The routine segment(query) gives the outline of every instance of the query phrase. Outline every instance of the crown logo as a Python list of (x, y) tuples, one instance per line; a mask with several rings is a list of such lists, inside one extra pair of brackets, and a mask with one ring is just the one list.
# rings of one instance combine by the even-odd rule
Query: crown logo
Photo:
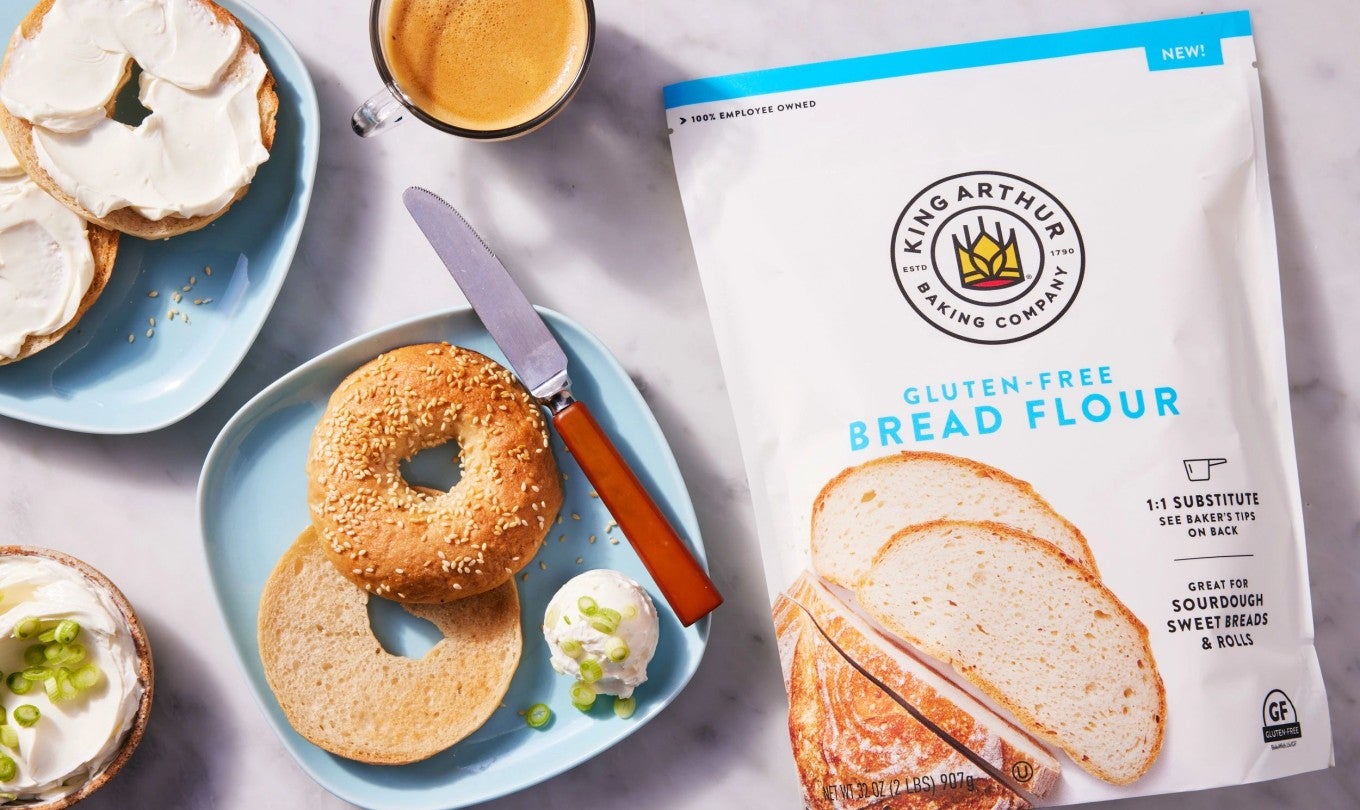
[(1023, 278), (1016, 241), (1015, 229), (1011, 229), (1008, 235), (1003, 235), (1002, 226), (997, 221), (995, 237), (987, 232), (983, 217), (978, 217), (978, 236), (971, 238), (967, 224), (963, 229), (963, 243), (956, 234), (953, 240), (963, 287), (971, 289), (1000, 289), (1019, 283)]

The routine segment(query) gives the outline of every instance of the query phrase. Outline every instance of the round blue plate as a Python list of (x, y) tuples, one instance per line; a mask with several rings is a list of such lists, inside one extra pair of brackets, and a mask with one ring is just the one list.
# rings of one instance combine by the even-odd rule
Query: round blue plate
[[(218, 220), (199, 231), (157, 242), (123, 236), (110, 282), (95, 305), (62, 341), (30, 358), (0, 368), (0, 414), (61, 429), (104, 434), (141, 433), (165, 427), (195, 411), (218, 391), (245, 355), (264, 323), (292, 262), (313, 188), (319, 149), (318, 102), (304, 62), (277, 28), (253, 9), (235, 0), (216, 0), (245, 24), (259, 43), (266, 62), (276, 78), (280, 102), (275, 143), (269, 160), (260, 167), (248, 193)], [(27, 2), (0, 3), (0, 31), (13, 31), (32, 5)], [(188, 323), (165, 317), (172, 307), (190, 315)], [(146, 337), (152, 318), (156, 319), (154, 337)], [(179, 291), (183, 300), (175, 304), (171, 293)], [(194, 299), (212, 299), (196, 306)]]
[[(540, 552), (517, 579), (522, 609), (523, 655), (502, 706), (473, 736), (427, 761), (405, 766), (371, 766), (336, 757), (308, 743), (291, 729), (264, 678), (256, 638), (257, 608), (263, 586), (275, 563), (309, 522), (305, 465), (311, 434), (332, 392), (346, 375), (384, 351), (417, 342), (446, 341), (506, 361), (472, 310), (463, 308), (417, 318), (359, 337), (300, 366), (251, 399), (226, 425), (209, 452), (199, 483), (199, 512), (204, 548), (219, 607), (254, 694), (288, 750), (317, 782), (342, 799), (375, 810), (442, 810), (478, 803), (527, 787), (580, 763), (609, 748), (655, 717), (683, 688), (697, 668), (707, 643), (709, 619), (683, 629), (572, 458), (554, 435), (553, 450), (566, 478), (561, 522), (553, 526)], [(627, 721), (614, 717), (610, 700), (603, 697), (588, 715), (571, 707), (570, 679), (552, 672), (539, 626), (548, 599), (568, 578), (591, 568), (617, 568), (646, 586), (661, 616), (660, 646), (648, 670), (649, 680), (637, 690), (637, 713)], [(558, 313), (539, 310), (568, 355), (575, 396), (586, 403), (701, 560), (704, 553), (693, 508), (676, 463), (651, 412), (623, 368), (591, 334)], [(432, 628), (383, 599), (373, 599), (369, 608), (375, 632), (389, 651), (417, 658), (438, 639)], [(450, 486), (456, 467), (453, 448), (434, 448), (418, 455), (407, 469), (408, 479), (433, 486)], [(529, 729), (519, 713), (538, 701), (550, 705), (555, 718), (544, 730)]]

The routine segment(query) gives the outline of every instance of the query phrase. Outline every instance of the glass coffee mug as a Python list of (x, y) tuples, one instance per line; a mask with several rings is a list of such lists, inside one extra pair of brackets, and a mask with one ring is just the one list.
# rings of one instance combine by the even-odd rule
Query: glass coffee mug
[(356, 111), (351, 122), (355, 133), (368, 138), (402, 121), (407, 112), (439, 130), (463, 137), (485, 140), (509, 139), (530, 132), (551, 120), (573, 98), (586, 72), (596, 35), (593, 0), (373, 0), (370, 18), (370, 37), (374, 59), (385, 88)]

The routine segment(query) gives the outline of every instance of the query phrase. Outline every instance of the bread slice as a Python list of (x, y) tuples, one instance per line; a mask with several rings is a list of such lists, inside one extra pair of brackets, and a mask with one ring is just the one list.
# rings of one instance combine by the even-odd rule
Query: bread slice
[(1053, 545), (1002, 524), (940, 521), (910, 528), (898, 533), (879, 553), (855, 590), (859, 603), (875, 620), (910, 644), (948, 664), (1000, 704), (1037, 736), (1064, 749), (1081, 768), (1108, 782), (1124, 786), (1141, 777), (1157, 758), (1163, 741), (1166, 713), (1165, 693), (1144, 625), (1091, 573)]
[(947, 678), (892, 643), (853, 611), (809, 572), (805, 572), (785, 591), (791, 599), (810, 612), (823, 633), (853, 657), (863, 667), (915, 708), (951, 738), (994, 766), (1002, 773), (1016, 776), (1024, 789), (1040, 797), (1046, 796), (1058, 782), (1061, 766), (1057, 759), (1037, 741), (960, 688)]
[(404, 605), (409, 613), (432, 622), (445, 636), (418, 661), (387, 653), (375, 638), (367, 614), (368, 594), (340, 575), (326, 555), (312, 528), (306, 529), (281, 558), (265, 585), (258, 616), (258, 642), (266, 678), (291, 726), (311, 743), (340, 756), (373, 764), (403, 764), (425, 759), (455, 744), (480, 727), (500, 705), (521, 657), (520, 611), (513, 579), (492, 591), (446, 605)]
[[(840, 656), (802, 610), (781, 595), (774, 608), (776, 623), (797, 630), (789, 666), (789, 733), (807, 807), (831, 810), (907, 808), (914, 810), (1004, 810), (1030, 807), (1029, 803), (995, 781), (936, 734), (919, 723), (895, 701)], [(941, 777), (952, 774), (952, 783)]]
[(1053, 509), (1027, 483), (997, 469), (969, 459), (937, 453), (909, 451), (872, 460), (841, 472), (825, 485), (813, 505), (811, 543), (813, 567), (825, 580), (852, 589), (889, 538), (908, 526), (939, 520), (998, 521), (1051, 542), (1093, 574), (1098, 574), (1095, 561), (1081, 532)]
[[(192, 217), (170, 216), (160, 220), (150, 220), (131, 208), (116, 209), (101, 217), (81, 205), (75, 197), (58, 186), (55, 181), (40, 165), (33, 144), (32, 124), (14, 115), (0, 103), (0, 130), (28, 175), (50, 194), (88, 221), (108, 229), (151, 240), (168, 238), (203, 228), (228, 211), (230, 203), (214, 214)], [(266, 75), (257, 94), (263, 146), (272, 152), (279, 104), (275, 77), (266, 67)], [(244, 61), (249, 53), (260, 54), (260, 47), (248, 30), (235, 16), (210, 0), (197, 0), (225, 25), (234, 25), (241, 30), (242, 41), (235, 61), (223, 71), (224, 78), (244, 71)], [(43, 19), (54, 4), (54, 0), (40, 0), (22, 21), (11, 39), (11, 45), (20, 38), (31, 38), (41, 30)], [(0, 70), (0, 77), (9, 70), (8, 52)], [(249, 189), (249, 185), (241, 188), (232, 202), (241, 199)]]
[[(90, 285), (81, 300), (77, 310), (71, 319), (57, 330), (45, 335), (28, 335), (16, 356), (12, 358), (0, 357), (0, 366), (23, 360), (54, 344), (74, 329), (82, 318), (95, 303), (107, 285), (116, 259), (119, 240), (119, 233), (91, 224), (87, 224), (86, 232), (94, 262), (94, 270)], [(44, 245), (34, 245), (34, 249), (44, 249)]]

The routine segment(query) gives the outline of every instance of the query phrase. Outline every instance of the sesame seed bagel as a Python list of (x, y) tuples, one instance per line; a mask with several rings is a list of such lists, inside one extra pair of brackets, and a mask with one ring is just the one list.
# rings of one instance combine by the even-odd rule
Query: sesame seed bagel
[[(443, 603), (489, 591), (511, 578), (536, 552), (562, 504), (561, 482), (538, 403), (508, 370), (481, 354), (444, 343), (407, 346), (387, 352), (350, 374), (335, 391), (313, 435), (307, 466), (311, 520), (339, 573), (371, 592), (403, 603)], [(411, 485), (403, 477), (399, 465), (421, 451), (451, 442), (458, 443), (461, 478), (448, 493)]]
[[(150, 240), (164, 239), (203, 228), (223, 215), (248, 192), (250, 184), (243, 185), (228, 203), (213, 213), (194, 216), (169, 215), (159, 219), (148, 218), (131, 207), (116, 208), (101, 216), (82, 205), (71, 190), (62, 187), (40, 163), (34, 143), (34, 123), (12, 113), (4, 104), (0, 104), (0, 132), (7, 141), (27, 174), (47, 192), (89, 222), (107, 229)], [(211, 0), (194, 0), (223, 25), (236, 27), (241, 32), (241, 41), (234, 58), (222, 72), (219, 83), (241, 75), (247, 70), (246, 61), (255, 56), (263, 57), (259, 44), (240, 20)], [(272, 152), (280, 106), (276, 80), (266, 65), (265, 75), (256, 95), (262, 146)], [(53, 8), (54, 0), (40, 0), (29, 12), (14, 33), (0, 69), (0, 82), (9, 73), (15, 44), (22, 39), (33, 39), (42, 29), (44, 19)], [(112, 115), (114, 103), (111, 99), (107, 111)], [(123, 83), (131, 78), (130, 64)]]

